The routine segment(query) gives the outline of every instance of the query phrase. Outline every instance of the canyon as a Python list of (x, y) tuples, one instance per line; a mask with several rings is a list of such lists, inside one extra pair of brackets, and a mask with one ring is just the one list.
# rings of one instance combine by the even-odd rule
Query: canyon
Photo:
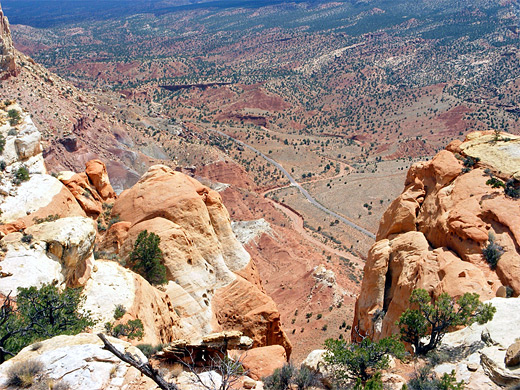
[[(361, 75), (340, 79), (336, 74), (324, 106), (318, 109), (300, 95), (313, 96), (311, 84), (303, 84), (299, 93), (288, 93), (285, 76), (260, 82), (251, 68), (240, 82), (188, 76), (190, 60), (158, 62), (154, 46), (146, 71), (138, 58), (129, 63), (107, 53), (107, 58), (67, 58), (61, 54), (72, 50), (70, 41), (63, 41), (50, 70), (16, 48), (24, 49), (48, 66), (43, 54), (58, 47), (50, 37), (65, 26), (39, 30), (17, 24), (12, 30), (0, 6), (0, 133), (3, 144), (0, 159), (0, 299), (17, 298), (19, 288), (50, 284), (59, 288), (82, 288), (83, 306), (97, 322), (88, 333), (58, 336), (29, 346), (0, 366), (0, 386), (6, 383), (11, 368), (18, 363), (37, 358), (45, 364), (45, 376), (78, 389), (152, 389), (153, 382), (109, 353), (95, 334), (128, 321), (141, 320), (144, 334), (138, 340), (109, 338), (117, 347), (147, 361), (137, 344), (166, 345), (151, 363), (174, 372), (167, 360), (180, 348), (209, 349), (213, 344), (249, 348), (243, 362), (249, 387), (262, 388), (262, 379), (287, 362), (303, 363), (318, 373), (323, 367), (323, 342), (328, 338), (377, 340), (400, 333), (396, 322), (409, 305), (412, 290), (423, 287), (434, 300), (444, 292), (455, 298), (472, 291), (498, 308), (492, 322), (457, 330), (447, 335), (440, 348), (458, 356), (433, 368), (439, 376), (452, 371), (470, 389), (495, 389), (520, 383), (517, 365), (506, 365), (506, 356), (520, 335), (507, 327), (516, 320), (520, 290), (519, 151), (518, 121), (514, 115), (516, 79), (498, 83), (505, 97), (474, 101), (453, 91), (454, 80), (400, 89), (391, 109), (398, 118), (386, 117), (376, 128), (360, 110), (356, 118), (324, 123), (346, 107), (332, 104), (340, 90), (362, 82), (367, 97), (379, 72), (362, 67)], [(383, 35), (357, 36), (379, 42), (357, 43), (321, 53), (324, 35), (288, 35), (274, 30), (263, 45), (280, 44), (291, 60), (282, 65), (309, 81), (325, 69), (340, 71), (346, 52), (384, 61), (368, 48), (396, 44)], [(157, 286), (131, 268), (131, 258), (140, 234), (146, 231), (158, 236), (167, 283)], [(413, 376), (414, 362), (398, 362), (383, 375), (386, 384), (397, 390)], [(320, 48), (307, 62), (292, 57), (291, 45), (307, 41), (305, 49)], [(485, 53), (499, 64), (514, 64), (518, 55), (505, 56), (506, 44)], [(176, 20), (178, 14), (155, 15), (160, 26), (174, 18), (176, 28), (196, 19), (196, 11), (185, 11), (185, 21)], [(260, 49), (235, 44), (238, 57), (226, 58), (230, 70), (246, 57), (247, 49), (262, 56)], [(196, 38), (178, 45), (192, 54), (208, 49)], [(501, 251), (497, 265), (489, 265), (483, 253), (492, 244)], [(93, 43), (92, 31), (82, 26), (72, 36), (80, 41)], [(169, 378), (183, 389), (194, 386), (183, 373)], [(394, 72), (402, 72), (401, 56), (384, 59)], [(112, 21), (120, 32), (120, 22), (141, 23), (147, 16)], [(498, 7), (496, 24), (502, 26), (507, 5)], [(401, 93), (417, 95), (418, 101), (403, 103)], [(167, 70), (179, 75), (172, 78), (151, 77)], [(208, 51), (208, 56), (222, 57), (221, 47)], [(273, 9), (261, 6), (257, 12), (263, 17)], [(284, 62), (280, 52), (270, 70)], [(493, 73), (488, 68), (469, 82)], [(383, 100), (390, 105), (394, 95), (388, 91)], [(338, 4), (327, 3), (324, 9), (337, 10)], [(491, 112), (501, 125), (485, 118)], [(114, 312), (124, 307), (124, 314), (116, 319)], [(143, 42), (141, 34), (128, 48)], [(367, 98), (366, 107), (380, 104)], [(372, 6), (369, 17), (380, 14)], [(220, 10), (206, 12), (222, 17)], [(513, 30), (504, 39), (515, 39)]]

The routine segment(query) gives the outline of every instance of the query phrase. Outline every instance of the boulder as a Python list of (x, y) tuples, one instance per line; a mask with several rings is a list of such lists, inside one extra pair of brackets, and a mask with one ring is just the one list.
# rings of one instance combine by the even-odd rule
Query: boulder
[(213, 310), (215, 314), (215, 318), (218, 325), (218, 329), (232, 329), (241, 331), (245, 335), (253, 339), (253, 347), (260, 347), (274, 345), (281, 345), (285, 350), (286, 356), (290, 357), (292, 347), (285, 333), (282, 328), (280, 314), (273, 300), (252, 283), (238, 276), (231, 284), (217, 291), (213, 301)]
[(44, 242), (49, 256), (57, 259), (62, 265), (66, 284), (70, 287), (84, 286), (90, 275), (90, 271), (93, 259), (93, 248), (96, 236), (96, 227), (93, 220), (83, 217), (67, 217), (51, 222), (46, 222), (34, 225), (25, 231), (27, 235), (32, 235), (35, 241)]
[(17, 294), (17, 289), (20, 287), (27, 288), (33, 286), (39, 287), (45, 284), (56, 282), (61, 285), (65, 280), (62, 270), (62, 265), (59, 261), (48, 254), (45, 242), (36, 242), (27, 244), (22, 242), (22, 233), (17, 232), (6, 235), (1, 241), (4, 248), (6, 249), (5, 256), (1, 262), (1, 270), (6, 276), (1, 278), (0, 289), (0, 294), (5, 296), (9, 294), (14, 298)]
[(280, 368), (288, 361), (287, 356), (283, 347), (279, 345), (273, 345), (259, 348), (254, 348), (244, 353), (240, 360), (249, 377), (256, 380), (272, 375), (275, 369)]
[(103, 200), (94, 187), (89, 183), (88, 176), (84, 173), (71, 174), (67, 172), (62, 172), (58, 177), (64, 185), (68, 188), (87, 215), (91, 217), (96, 218), (102, 213), (103, 209), (102, 204), (103, 204)]
[(520, 341), (516, 341), (507, 348), (505, 360), (506, 367), (510, 367), (519, 365), (520, 363)]
[(19, 160), (24, 160), (37, 155), (42, 152), (41, 141), (41, 133), (33, 126), (27, 126), (21, 130), (15, 140), (15, 145)]
[[(58, 336), (27, 347), (20, 351), (17, 355), (0, 366), (0, 387), (5, 384), (9, 371), (15, 364), (33, 359), (43, 363), (44, 375), (52, 381), (64, 383), (70, 390), (97, 390), (130, 388), (137, 389), (139, 385), (143, 388), (155, 388), (155, 383), (143, 376), (134, 368), (123, 362), (111, 353), (103, 348), (103, 343), (96, 335), (83, 333), (73, 336)], [(119, 339), (108, 337), (109, 341), (119, 349), (131, 353), (142, 361), (146, 363), (147, 359), (140, 350)]]
[(108, 175), (105, 164), (99, 160), (92, 160), (87, 162), (85, 172), (88, 177), (98, 193), (104, 201), (114, 199), (116, 195), (110, 183)]

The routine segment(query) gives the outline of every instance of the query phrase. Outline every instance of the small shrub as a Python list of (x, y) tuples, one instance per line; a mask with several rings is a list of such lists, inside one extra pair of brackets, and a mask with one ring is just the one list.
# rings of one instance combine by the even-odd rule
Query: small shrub
[(18, 185), (22, 182), (29, 180), (30, 176), (29, 174), (29, 170), (23, 165), (22, 165), (15, 171), (14, 176), (13, 183), (17, 185)]
[(348, 343), (342, 340), (329, 339), (325, 341), (325, 347), (328, 351), (324, 356), (324, 361), (330, 365), (332, 375), (339, 387), (347, 384), (349, 380), (357, 380), (359, 377), (364, 384), (379, 370), (387, 368), (389, 364), (389, 360), (388, 355), (391, 354), (400, 359), (404, 356), (404, 346), (401, 342), (394, 338), (385, 338), (374, 342), (367, 337), (358, 343)]
[(493, 188), (497, 188), (504, 187), (505, 185), (501, 180), (493, 176), (491, 176), (491, 178), (486, 181), (486, 185), (490, 185)]
[(474, 158), (470, 156), (467, 156), (463, 161), (463, 165), (467, 168), (472, 169), (475, 165), (475, 164), (479, 162), (481, 160), (478, 158)]
[(407, 387), (408, 390), (464, 390), (464, 381), (457, 382), (454, 370), (449, 374), (445, 373), (441, 378), (437, 378), (435, 374), (431, 373), (431, 366), (427, 365), (419, 370), (412, 379), (408, 382)]
[(137, 346), (146, 357), (149, 358), (159, 352), (164, 348), (164, 344), (159, 344), (155, 346), (153, 346), (150, 344), (138, 344)]
[(511, 198), (516, 199), (520, 198), (520, 191), (518, 187), (519, 182), (514, 178), (509, 180), (505, 183), (504, 191), (506, 195), (507, 196)]
[(116, 215), (110, 219), (108, 223), (107, 228), (108, 229), (114, 224), (120, 222), (120, 215), (118, 214)]
[(7, 372), (7, 379), (6, 386), (15, 386), (23, 388), (27, 388), (31, 386), (36, 382), (37, 376), (41, 375), (44, 369), (43, 365), (40, 361), (34, 360), (28, 360), (15, 363)]
[(50, 389), (55, 390), (70, 390), (70, 386), (66, 382), (62, 381), (58, 381), (60, 382), (54, 383), (50, 386)]
[(8, 136), (16, 136), (18, 133), (16, 129), (15, 128), (11, 128), (8, 132)]
[(124, 315), (126, 312), (126, 310), (123, 305), (119, 304), (117, 305), (116, 306), (114, 312), (114, 318), (117, 320), (121, 319)]
[(52, 215), (48, 215), (47, 217), (43, 218), (34, 217), (33, 220), (35, 223), (36, 224), (40, 224), (46, 222), (52, 222), (57, 220), (60, 219), (60, 215), (58, 214), (54, 214)]
[(4, 160), (0, 160), (0, 171), (3, 171), (1, 172), (5, 171), (5, 170), (7, 166), (6, 162)]
[(267, 390), (287, 390), (292, 382), (292, 377), (295, 370), (294, 366), (290, 364), (286, 364), (281, 368), (276, 369), (271, 376), (264, 378), (263, 377), (264, 387)]
[(482, 251), (483, 256), (490, 265), (491, 269), (495, 269), (497, 265), (499, 260), (504, 252), (502, 247), (496, 243), (494, 235), (491, 232), (488, 237), (488, 244)]
[(21, 237), (21, 241), (27, 244), (31, 243), (33, 239), (33, 236), (30, 234), (24, 234), (22, 238)]
[(298, 390), (304, 390), (310, 387), (316, 387), (319, 383), (318, 378), (316, 372), (302, 365), (299, 369), (294, 370), (292, 379), (292, 383), (297, 386)]
[(4, 150), (6, 142), (5, 138), (1, 133), (0, 136), (0, 154), (2, 154)]
[(8, 112), (8, 116), (10, 125), (13, 126), (14, 126), (20, 123), (21, 121), (21, 116), (19, 111), (15, 109), (10, 109)]
[(141, 339), (144, 334), (144, 327), (142, 322), (140, 319), (130, 320), (125, 323), (122, 323), (114, 326), (110, 321), (105, 324), (105, 329), (107, 333), (114, 337), (120, 338), (121, 337), (126, 337), (129, 339)]

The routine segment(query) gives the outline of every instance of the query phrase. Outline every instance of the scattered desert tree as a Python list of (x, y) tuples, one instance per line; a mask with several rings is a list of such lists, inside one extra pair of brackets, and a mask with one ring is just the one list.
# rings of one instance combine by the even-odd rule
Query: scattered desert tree
[(85, 298), (81, 293), (81, 289), (66, 289), (62, 292), (54, 285), (48, 284), (38, 288), (34, 287), (24, 288), (19, 288), (15, 306), (10, 295), (5, 298), (0, 309), (0, 363), (6, 360), (8, 356), (13, 356), (24, 347), (36, 341), (64, 334), (69, 335), (77, 334), (94, 325), (95, 321), (91, 319), (89, 311), (81, 311), (80, 307)]
[(166, 267), (162, 264), (163, 254), (159, 246), (160, 241), (160, 237), (154, 233), (149, 233), (145, 230), (140, 232), (134, 245), (134, 248), (130, 255), (130, 268), (141, 275), (153, 285), (159, 285), (167, 283), (166, 272)]
[(491, 304), (484, 304), (479, 301), (479, 295), (475, 293), (466, 293), (456, 301), (446, 293), (441, 294), (433, 303), (427, 291), (423, 289), (417, 289), (412, 292), (409, 302), (417, 309), (407, 309), (401, 316), (397, 323), (400, 327), (401, 339), (411, 344), (416, 354), (424, 354), (436, 348), (446, 333), (452, 328), (458, 326), (466, 326), (476, 322), (483, 324), (491, 320), (496, 310)]
[(325, 341), (325, 345), (327, 352), (324, 359), (330, 365), (335, 382), (340, 386), (345, 385), (348, 381), (360, 379), (362, 383), (366, 383), (373, 375), (377, 370), (381, 370), (387, 368), (389, 364), (389, 355), (393, 355), (398, 358), (402, 358), (405, 352), (404, 345), (398, 340), (392, 337), (384, 338), (378, 341), (372, 341), (369, 337), (365, 337), (358, 343), (348, 343), (344, 340), (334, 339), (329, 339)]

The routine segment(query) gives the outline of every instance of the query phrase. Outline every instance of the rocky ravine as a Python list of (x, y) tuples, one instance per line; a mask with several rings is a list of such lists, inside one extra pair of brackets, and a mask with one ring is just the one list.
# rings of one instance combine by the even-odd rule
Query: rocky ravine
[[(85, 306), (100, 322), (94, 331), (102, 330), (105, 322), (112, 321), (116, 305), (122, 305), (127, 311), (121, 321), (138, 318), (144, 323), (145, 335), (139, 343), (167, 343), (180, 338), (196, 341), (213, 332), (228, 330), (239, 330), (252, 339), (253, 347), (267, 348), (267, 352), (287, 360), (291, 352), (291, 345), (281, 327), (279, 314), (275, 304), (264, 292), (257, 272), (248, 254), (232, 233), (229, 215), (218, 193), (183, 174), (161, 165), (151, 167), (135, 186), (124, 192), (117, 198), (109, 182), (105, 165), (99, 161), (88, 162), (85, 173), (61, 172), (57, 178), (47, 174), (41, 153), (40, 134), (28, 116), (22, 113), (23, 121), (12, 127), (7, 120), (7, 110), (20, 108), (13, 103), (0, 110), (0, 132), (6, 139), (5, 149), (1, 157), (6, 166), (1, 175), (0, 199), (1, 219), (0, 232), (2, 249), (0, 295), (16, 296), (16, 288), (54, 282), (63, 287), (83, 287), (86, 298)], [(143, 229), (159, 234), (169, 283), (160, 289), (152, 286), (144, 279), (116, 262), (100, 258), (117, 256), (123, 260), (131, 251), (136, 237)], [(83, 335), (81, 340), (48, 341), (45, 348), (50, 351), (70, 345), (85, 345), (80, 350), (96, 350), (98, 342)], [(21, 166), (28, 168), (30, 179), (16, 184), (15, 176)], [(83, 388), (76, 374), (62, 377), (78, 388)], [(104, 234), (100, 234), (109, 218), (119, 219)], [(95, 388), (104, 388), (112, 382), (108, 379), (95, 384)], [(0, 370), (0, 382), (7, 369), (4, 364)], [(94, 257), (94, 246), (103, 252)], [(28, 234), (33, 240), (22, 240)], [(78, 357), (78, 365), (86, 362)]]

